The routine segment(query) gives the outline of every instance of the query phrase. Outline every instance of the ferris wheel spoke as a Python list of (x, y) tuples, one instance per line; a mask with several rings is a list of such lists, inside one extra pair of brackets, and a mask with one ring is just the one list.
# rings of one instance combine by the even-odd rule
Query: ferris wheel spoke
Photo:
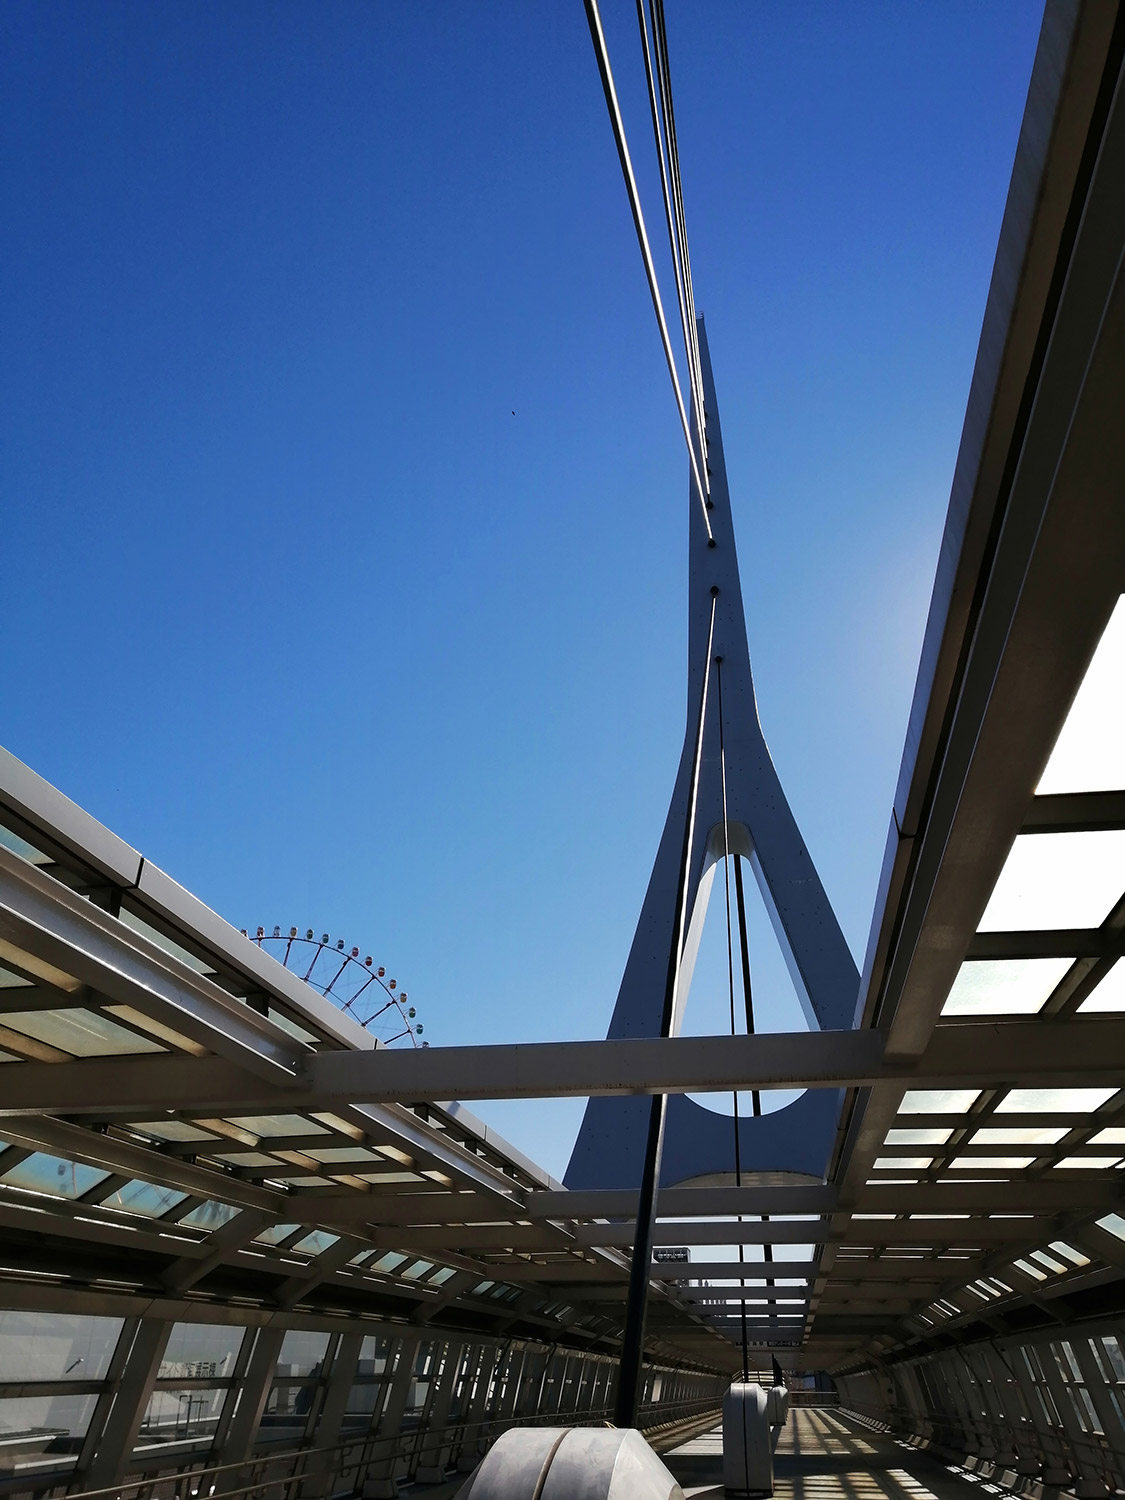
[[(419, 1043), (416, 1037), (423, 1029), (421, 1024), (413, 1025), (414, 1007), (408, 1006), (406, 992), (398, 992), (394, 980), (385, 979), (385, 968), (373, 969), (371, 956), (360, 960), (358, 948), (346, 949), (342, 939), (331, 945), (327, 933), (317, 940), (310, 927), (302, 936), (298, 929), (290, 927), (284, 937), (281, 927), (275, 926), (272, 931), (259, 926), (253, 939), (262, 951), (271, 953), (280, 963), (296, 975), (315, 992), (329, 999), (339, 1010), (378, 1038), (380, 1045), (389, 1046), (408, 1038), (415, 1048), (429, 1043)], [(362, 1014), (368, 1006), (360, 1003), (372, 984), (377, 982), (388, 998), (368, 1014)], [(332, 974), (326, 982), (317, 976), (318, 963), (327, 955), (339, 959), (338, 966), (326, 965), (320, 972)], [(302, 954), (312, 950), (307, 965)]]

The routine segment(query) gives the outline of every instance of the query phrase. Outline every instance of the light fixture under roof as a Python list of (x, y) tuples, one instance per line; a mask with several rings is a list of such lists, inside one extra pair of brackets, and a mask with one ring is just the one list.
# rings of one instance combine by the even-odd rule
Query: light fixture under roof
[(1125, 829), (1102, 830), (1021, 835), (1016, 838), (979, 924), (981, 932), (1095, 928), (1100, 926), (1121, 897), (1125, 883)]
[(1036, 792), (1040, 794), (1125, 790), (1125, 697), (1120, 689), (1125, 680), (1125, 594), (1117, 602), (1060, 733)]
[(993, 1014), (1033, 1014), (1040, 1010), (1074, 961), (1064, 957), (1000, 960), (970, 960), (963, 963), (941, 1012), (942, 1016), (967, 1016)]

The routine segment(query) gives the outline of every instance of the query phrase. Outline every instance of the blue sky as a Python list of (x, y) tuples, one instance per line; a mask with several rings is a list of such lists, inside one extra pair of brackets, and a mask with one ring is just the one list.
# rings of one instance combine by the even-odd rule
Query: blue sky
[[(662, 824), (684, 727), (686, 464), (580, 2), (116, 4), (8, 3), (0, 15), (3, 235), (4, 692), (0, 741), (238, 925), (313, 925), (369, 950), (407, 987), (434, 1044), (603, 1034)], [(866, 935), (973, 359), (1040, 17), (1030, 0), (949, 0), (945, 5), (668, 3), (671, 58), (697, 301), (707, 319), (730, 473), (761, 716), (784, 785), (857, 958)], [(604, 0), (604, 20), (654, 238), (663, 246), (633, 4)], [(569, 1102), (479, 1106), (525, 1150), (561, 1175), (580, 1106)], [(799, 1025), (770, 938), (754, 918), (759, 995), (767, 1025)], [(720, 1025), (714, 945), (704, 953), (688, 1024)]]

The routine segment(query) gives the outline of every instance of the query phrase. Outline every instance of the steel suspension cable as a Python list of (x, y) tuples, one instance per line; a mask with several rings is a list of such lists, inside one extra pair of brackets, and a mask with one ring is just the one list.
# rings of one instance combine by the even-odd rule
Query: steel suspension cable
[(705, 456), (705, 417), (702, 392), (701, 362), (680, 170), (663, 0), (649, 0), (665, 137), (668, 150), (668, 166), (676, 234), (679, 242), (683, 273), (688, 339), (687, 355), (697, 386), (701, 448)]
[(705, 463), (705, 417), (702, 392), (701, 370), (696, 358), (697, 347), (694, 342), (685, 283), (681, 244), (673, 202), (669, 167), (667, 159), (665, 114), (657, 95), (656, 67), (653, 60), (643, 0), (636, 0), (637, 13), (657, 158), (660, 170), (661, 185), (683, 337), (701, 456)]
[[(732, 926), (730, 880), (730, 854), (723, 707), (721, 673), (722, 657), (715, 657), (718, 717), (723, 824), (725, 906), (728, 970), (729, 1016), (732, 1038), (736, 1033)], [(748, 1338), (745, 1291), (745, 1276), (740, 1278), (741, 1347), (743, 1381), (749, 1381)], [(736, 1189), (741, 1189), (742, 1182), (738, 1093), (736, 1089), (732, 1094), (734, 1130), (734, 1150)], [(738, 1248), (740, 1270), (744, 1268), (745, 1260), (744, 1247), (740, 1237)], [(741, 1225), (743, 1216), (739, 1214), (736, 1221)]]
[(693, 477), (710, 546), (715, 544), (708, 514), (707, 491), (692, 435), (678, 375), (649, 241), (615, 87), (597, 0), (584, 0), (585, 8), (642, 257), (689, 457)]
[[(628, 1288), (625, 1323), (614, 1406), (614, 1422), (617, 1427), (635, 1427), (639, 1405), (647, 1299), (668, 1096), (660, 1092), (652, 1096), (643, 1170), (637, 1204), (635, 1233)], [(667, 970), (660, 1036), (670, 1037), (677, 1012), (682, 961), (686, 935), (689, 882), (695, 839), (695, 827), (714, 636), (718, 588), (711, 588), (711, 608), (695, 742)]]
[[(752, 1035), (755, 1031), (755, 1023), (748, 943), (748, 935), (743, 878), (740, 859), (735, 861), (735, 880), (740, 939), (740, 949), (747, 1034)], [(751, 1096), (754, 1117), (762, 1114), (760, 1090), (754, 1089)], [(772, 1243), (766, 1242), (763, 1247), (764, 1258), (768, 1263), (774, 1260)], [(762, 1223), (769, 1223), (769, 1215), (761, 1215)]]

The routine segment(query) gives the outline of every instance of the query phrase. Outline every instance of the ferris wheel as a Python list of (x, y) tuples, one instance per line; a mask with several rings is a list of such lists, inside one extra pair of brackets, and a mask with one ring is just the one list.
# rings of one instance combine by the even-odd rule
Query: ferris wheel
[(305, 982), (376, 1037), (381, 1045), (427, 1047), (429, 1042), (420, 1040), (424, 1027), (416, 1018), (416, 1011), (394, 978), (387, 978), (385, 968), (374, 964), (370, 954), (361, 958), (360, 949), (324, 933), (318, 937), (311, 927), (302, 933), (294, 926), (284, 931), (277, 924), (269, 930), (259, 925), (252, 940)]

